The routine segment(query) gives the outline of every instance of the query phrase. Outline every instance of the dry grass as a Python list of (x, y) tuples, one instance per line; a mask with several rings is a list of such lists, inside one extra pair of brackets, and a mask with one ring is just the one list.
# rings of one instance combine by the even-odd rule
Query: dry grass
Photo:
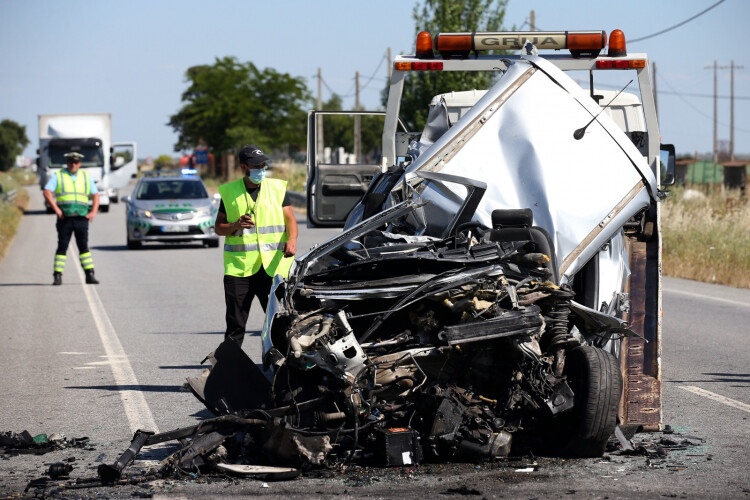
[(662, 205), (663, 243), (663, 267), (664, 275), (738, 287), (750, 288), (750, 204), (736, 192), (718, 193), (709, 195), (677, 188)]
[(25, 171), (20, 171), (14, 170), (10, 173), (4, 172), (0, 173), (0, 184), (3, 188), (3, 192), (6, 193), (14, 189), (18, 190), (15, 200), (12, 203), (0, 201), (0, 261), (4, 256), (16, 233), (17, 227), (23, 214), (24, 209), (28, 207), (29, 197), (28, 192), (20, 186), (23, 184), (30, 184), (34, 182), (36, 178)]

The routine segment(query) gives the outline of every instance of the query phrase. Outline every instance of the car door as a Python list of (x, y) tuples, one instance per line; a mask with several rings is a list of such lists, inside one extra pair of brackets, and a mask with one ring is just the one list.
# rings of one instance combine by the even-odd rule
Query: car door
[(135, 142), (124, 142), (122, 143), (114, 143), (113, 148), (109, 178), (109, 185), (115, 189), (123, 189), (137, 173), (137, 147)]
[(309, 226), (343, 227), (346, 218), (351, 210), (361, 199), (366, 192), (373, 178), (382, 172), (382, 135), (385, 112), (310, 111), (308, 115), (307, 178), (307, 218)]

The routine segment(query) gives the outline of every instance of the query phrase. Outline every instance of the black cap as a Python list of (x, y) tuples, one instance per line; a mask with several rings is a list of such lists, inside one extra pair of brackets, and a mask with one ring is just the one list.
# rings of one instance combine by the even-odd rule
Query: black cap
[(81, 153), (75, 152), (70, 152), (63, 155), (67, 159), (80, 160), (84, 158), (84, 157)]
[(245, 145), (239, 153), (239, 163), (254, 166), (266, 163), (270, 163), (271, 159), (267, 157), (261, 149), (255, 145)]

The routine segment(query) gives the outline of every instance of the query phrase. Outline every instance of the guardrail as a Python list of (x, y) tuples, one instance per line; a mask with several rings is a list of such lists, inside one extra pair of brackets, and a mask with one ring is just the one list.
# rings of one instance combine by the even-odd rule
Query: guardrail
[(17, 195), (17, 189), (14, 189), (7, 192), (4, 192), (0, 193), (0, 201), (7, 202), (13, 202), (15, 199)]

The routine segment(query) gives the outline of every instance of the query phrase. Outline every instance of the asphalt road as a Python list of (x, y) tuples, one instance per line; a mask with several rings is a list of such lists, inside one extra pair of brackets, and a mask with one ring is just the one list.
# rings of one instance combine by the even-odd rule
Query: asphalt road
[[(6, 257), (0, 263), (0, 361), (3, 371), (0, 387), (0, 432), (60, 433), (70, 438), (88, 437), (91, 445), (40, 455), (0, 456), (0, 496), (19, 494), (31, 479), (42, 477), (51, 463), (73, 458), (73, 477), (95, 477), (98, 463), (112, 463), (127, 447), (134, 431), (140, 427), (162, 432), (191, 425), (211, 416), (197, 399), (181, 389), (184, 379), (201, 371), (200, 361), (222, 341), (224, 326), (221, 248), (210, 249), (195, 245), (157, 245), (134, 251), (126, 250), (124, 206), (121, 202), (96, 218), (91, 228), (90, 243), (100, 286), (85, 286), (72, 242), (63, 287), (50, 286), (55, 245), (54, 216), (43, 212), (41, 193), (31, 187), (31, 206)], [(659, 458), (611, 456), (602, 459), (572, 460), (526, 457), (489, 464), (436, 465), (386, 471), (349, 469), (310, 474), (293, 481), (268, 483), (251, 480), (162, 481), (146, 486), (80, 489), (67, 494), (91, 497), (129, 498), (134, 494), (189, 498), (221, 495), (383, 497), (448, 494), (480, 495), (489, 498), (533, 498), (537, 497), (650, 498), (661, 496), (692, 498), (750, 497), (750, 422), (750, 333), (750, 291), (680, 280), (664, 279), (664, 422), (681, 434), (701, 437), (703, 444)], [(264, 318), (257, 302), (251, 312), (244, 349), (255, 360), (259, 360), (259, 332)], [(300, 213), (300, 252), (329, 237), (337, 230), (308, 230)], [(174, 447), (144, 449), (133, 466), (134, 471), (163, 459)], [(656, 440), (661, 434), (637, 434), (636, 439)]]

